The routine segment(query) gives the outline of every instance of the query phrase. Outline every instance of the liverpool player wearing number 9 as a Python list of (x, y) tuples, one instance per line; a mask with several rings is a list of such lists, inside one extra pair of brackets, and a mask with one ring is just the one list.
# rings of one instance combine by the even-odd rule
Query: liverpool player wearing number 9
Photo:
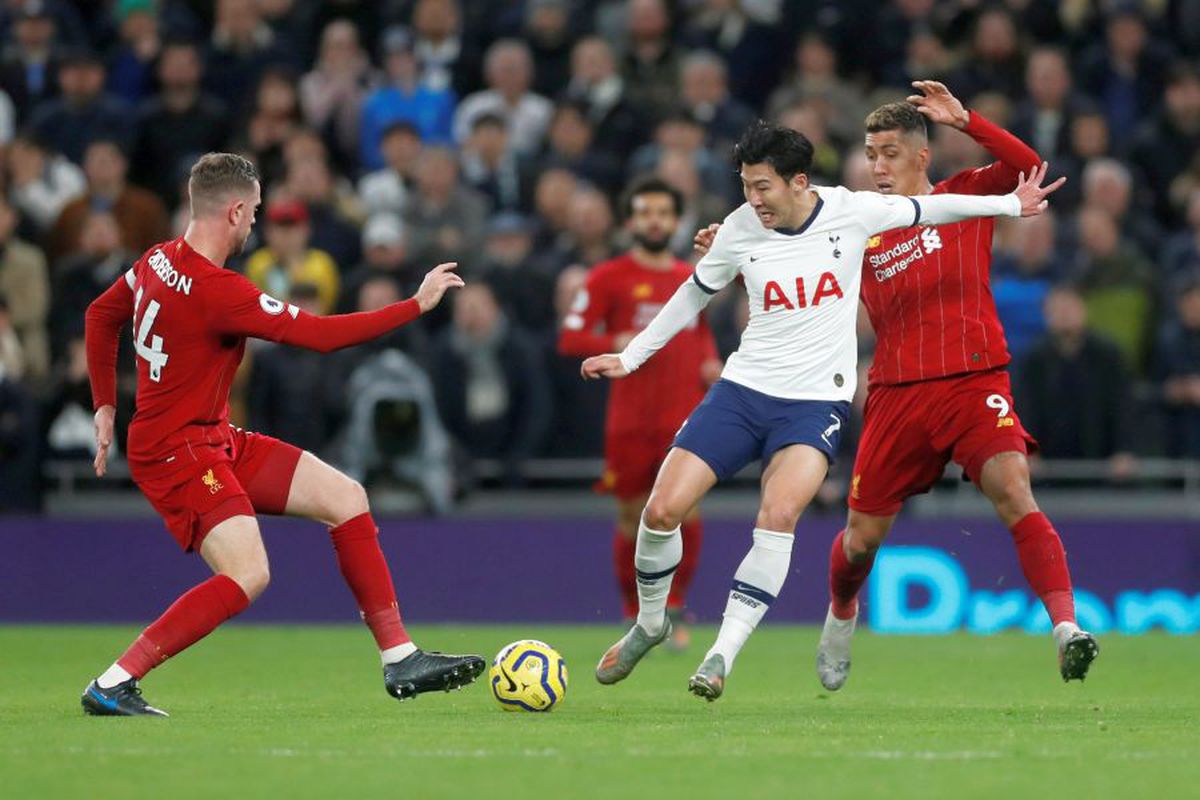
[[(830, 571), (831, 603), (817, 656), (818, 675), (825, 688), (835, 690), (847, 680), (850, 663), (850, 639), (857, 614), (857, 594), (905, 498), (929, 490), (952, 458), (989, 499), (1013, 537), (1023, 574), (1050, 616), (1062, 680), (1083, 679), (1099, 650), (1096, 640), (1076, 624), (1071, 581), (1060, 536), (1032, 497), (1027, 457), (1037, 447), (1015, 413), (1006, 365), (1011, 360), (989, 287), (993, 221), (985, 218), (945, 225), (893, 230), (871, 240), (864, 256), (862, 297), (879, 340), (870, 373), (865, 423), (852, 478), (847, 526), (832, 543)], [(1023, 142), (962, 105), (941, 82), (918, 81), (908, 102), (884, 105), (866, 118), (866, 153), (878, 191), (885, 194), (992, 193), (1012, 190), (1021, 175), (1038, 170), (1039, 156)], [(931, 186), (927, 173), (930, 158), (925, 120), (966, 132), (998, 160), (985, 167), (963, 171)]]
[(456, 688), (475, 679), (485, 666), (479, 656), (454, 656), (418, 650), (404, 629), (391, 579), (363, 488), (349, 477), (292, 445), (229, 425), (229, 389), (249, 336), (326, 352), (369, 341), (411, 321), (437, 305), (447, 289), (463, 285), (451, 262), (429, 271), (414, 297), (372, 312), (318, 318), (261, 292), (243, 276), (223, 268), (226, 260), (242, 251), (262, 197), (255, 166), (238, 155), (210, 152), (193, 165), (188, 183), (192, 217), (184, 236), (151, 248), (89, 308), (86, 317), (86, 343), (95, 410), (96, 474), (103, 477), (113, 430), (116, 352), (121, 329), (132, 319), (138, 377), (135, 415), (129, 427), (127, 451), (131, 475), (184, 551), (198, 551), (215, 575), (182, 595), (130, 645), (123, 655), (84, 690), (81, 703), (87, 713), (99, 715), (166, 715), (143, 700), (138, 683), (144, 675), (245, 609), (268, 586), (268, 562), (255, 515), (261, 513), (307, 517), (328, 525), (339, 567), (380, 650), (386, 690), (400, 701), (424, 691)]

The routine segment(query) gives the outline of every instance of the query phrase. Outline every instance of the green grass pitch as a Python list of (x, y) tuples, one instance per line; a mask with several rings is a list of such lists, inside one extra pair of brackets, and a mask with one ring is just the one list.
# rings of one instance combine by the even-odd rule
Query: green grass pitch
[(489, 656), (513, 638), (542, 637), (564, 653), (572, 679), (565, 702), (551, 714), (510, 714), (496, 708), (483, 680), (458, 693), (425, 695), (401, 705), (385, 695), (369, 635), (358, 627), (262, 627), (231, 625), (150, 676), (144, 685), (148, 699), (172, 712), (171, 720), (84, 718), (77, 700), (85, 684), (138, 631), (130, 627), (0, 627), (0, 795), (14, 798), (466, 798), (470, 797), (649, 798), (971, 798), (1196, 798), (1200, 778), (1200, 638), (1159, 635), (1101, 638), (1102, 654), (1086, 684), (1060, 682), (1049, 638), (1023, 636), (918, 638), (858, 635), (854, 673), (845, 690), (823, 693), (812, 668), (816, 629), (766, 625), (753, 637), (730, 679), (725, 697), (710, 706), (688, 694), (684, 686), (714, 631), (698, 628), (692, 652), (681, 656), (655, 651), (623, 685), (601, 688), (592, 677), (594, 661), (619, 631), (608, 627), (426, 627), (413, 630), (419, 642), (448, 651), (473, 650)]

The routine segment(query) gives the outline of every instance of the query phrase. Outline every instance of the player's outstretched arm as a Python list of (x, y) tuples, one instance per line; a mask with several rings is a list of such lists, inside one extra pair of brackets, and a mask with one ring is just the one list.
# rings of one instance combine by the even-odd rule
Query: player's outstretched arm
[(209, 322), (216, 333), (250, 336), (293, 345), (324, 353), (370, 341), (414, 320), (423, 313), (437, 306), (448, 289), (464, 285), (462, 279), (451, 271), (458, 265), (450, 262), (439, 265), (429, 272), (412, 298), (372, 311), (329, 316), (316, 316), (284, 304), (264, 294), (244, 277), (232, 272), (223, 272), (216, 280), (221, 282), (209, 290), (212, 299), (206, 304)]
[(633, 372), (664, 346), (708, 305), (712, 296), (698, 285), (695, 279), (689, 279), (682, 284), (645, 329), (632, 339), (621, 353), (596, 356), (585, 360), (581, 367), (581, 373), (585, 379), (604, 377), (621, 378)]
[(918, 209), (918, 224), (945, 224), (978, 217), (999, 216), (1028, 217), (1043, 213), (1048, 206), (1047, 197), (1065, 183), (1066, 178), (1062, 177), (1047, 186), (1042, 185), (1049, 165), (1044, 162), (1027, 176), (1022, 172), (1015, 191), (1007, 195), (988, 195), (938, 194), (909, 198)]

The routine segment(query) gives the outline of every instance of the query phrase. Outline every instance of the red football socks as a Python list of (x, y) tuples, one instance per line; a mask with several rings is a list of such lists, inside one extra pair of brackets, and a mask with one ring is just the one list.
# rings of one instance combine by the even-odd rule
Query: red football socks
[(1075, 613), (1073, 595), (1065, 551), (1059, 536), (1046, 516), (1040, 512), (1033, 512), (1020, 519), (1011, 529), (1022, 570), (1029, 585), (1042, 601), (1054, 625), (1064, 622), (1075, 622)]
[(142, 633), (118, 660), (118, 665), (138, 680), (152, 669), (206, 636), (219, 625), (247, 608), (250, 600), (240, 586), (226, 575), (216, 575), (185, 593)]
[(829, 581), (832, 611), (835, 617), (842, 620), (851, 619), (857, 612), (858, 606), (857, 595), (870, 572), (874, 562), (874, 554), (859, 563), (850, 562), (845, 555), (843, 547), (844, 529), (836, 535), (831, 548)]
[(703, 525), (700, 518), (681, 523), (681, 535), (683, 550), (682, 558), (673, 578), (667, 604), (668, 609), (682, 609), (686, 603), (686, 595), (692, 581), (698, 562), (703, 540)]
[(345, 580), (355, 597), (364, 621), (371, 631), (381, 651), (406, 643), (410, 641), (402, 623), (390, 572), (378, 541), (378, 529), (368, 511), (330, 530), (339, 567)]
[(618, 529), (613, 532), (612, 552), (614, 571), (621, 597), (622, 615), (624, 619), (631, 619), (637, 616), (639, 606), (637, 589), (635, 564), (636, 540), (627, 536)]

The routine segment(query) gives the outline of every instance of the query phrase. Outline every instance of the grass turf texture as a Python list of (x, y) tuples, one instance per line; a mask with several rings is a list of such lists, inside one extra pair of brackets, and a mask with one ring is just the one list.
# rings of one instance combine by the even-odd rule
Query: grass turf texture
[(910, 638), (858, 635), (853, 676), (841, 693), (823, 693), (812, 668), (817, 629), (764, 626), (748, 644), (721, 700), (711, 706), (686, 693), (686, 682), (714, 631), (700, 628), (688, 655), (653, 652), (629, 680), (615, 687), (600, 687), (592, 676), (594, 661), (620, 631), (606, 627), (423, 627), (413, 631), (425, 646), (493, 655), (508, 640), (541, 637), (563, 652), (572, 678), (565, 703), (548, 715), (502, 713), (482, 681), (458, 693), (425, 695), (400, 705), (386, 695), (368, 634), (358, 627), (260, 627), (231, 625), (151, 675), (144, 686), (148, 700), (172, 712), (171, 720), (85, 718), (77, 700), (87, 681), (138, 632), (133, 627), (0, 627), (0, 768), (5, 796), (16, 798), (370, 797), (415, 798), (515, 796), (699, 798), (704, 797), (931, 798), (1192, 797), (1200, 778), (1200, 638), (1157, 635), (1103, 638), (1102, 655), (1085, 685), (1061, 683), (1048, 636)]

